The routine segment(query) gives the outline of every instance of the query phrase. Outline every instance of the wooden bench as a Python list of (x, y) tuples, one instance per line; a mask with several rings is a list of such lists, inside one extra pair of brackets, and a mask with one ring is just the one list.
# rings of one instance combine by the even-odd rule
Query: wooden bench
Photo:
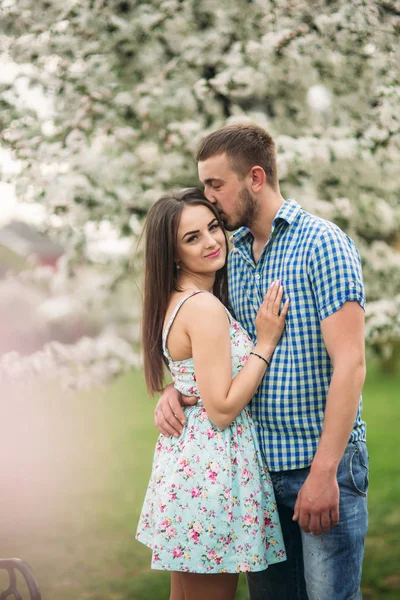
[(25, 599), (17, 589), (17, 572), (21, 573), (26, 583), (30, 595), (28, 600), (41, 600), (41, 596), (39, 588), (33, 573), (28, 564), (22, 560), (14, 558), (9, 559), (0, 559), (0, 570), (7, 570), (9, 577), (9, 585), (7, 589), (0, 593), (0, 600), (5, 600), (11, 597), (16, 600), (23, 600)]

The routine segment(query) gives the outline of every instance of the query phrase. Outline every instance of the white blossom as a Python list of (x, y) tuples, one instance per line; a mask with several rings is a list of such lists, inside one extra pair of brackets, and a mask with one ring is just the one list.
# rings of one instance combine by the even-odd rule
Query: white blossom
[(331, 106), (332, 101), (331, 94), (328, 89), (323, 84), (317, 84), (310, 87), (307, 93), (307, 101), (310, 107), (318, 111), (323, 112), (328, 111)]
[(97, 338), (83, 338), (74, 345), (68, 345), (52, 342), (46, 344), (42, 350), (29, 356), (21, 356), (15, 352), (3, 355), (0, 359), (0, 382), (22, 381), (28, 384), (38, 377), (50, 380), (57, 378), (65, 388), (84, 389), (106, 383), (116, 376), (127, 370), (141, 366), (141, 360), (139, 355), (133, 351), (131, 345), (121, 338), (106, 333)]
[[(151, 0), (136, 3), (76, 2), (53, 1), (46, 12), (34, 0), (25, 0), (23, 10), (17, 0), (2, 4), (0, 80), (3, 88), (2, 139), (4, 149), (0, 149), (0, 180), (12, 185), (16, 197), (28, 215), (28, 205), (43, 207), (36, 224), (43, 230), (48, 228), (66, 249), (53, 278), (47, 281), (43, 275), (22, 275), (56, 295), (73, 294), (85, 311), (93, 310), (104, 326), (113, 322), (121, 326), (121, 314), (126, 315), (125, 331), (137, 331), (140, 305), (114, 284), (116, 280), (131, 281), (129, 267), (140, 265), (140, 258), (133, 260), (128, 249), (135, 246), (141, 230), (143, 212), (168, 189), (199, 185), (193, 154), (202, 135), (228, 123), (250, 121), (267, 129), (276, 140), (282, 195), (296, 198), (307, 210), (336, 221), (356, 242), (361, 254), (369, 304), (400, 295), (398, 232), (400, 228), (398, 193), (398, 166), (400, 162), (399, 102), (400, 94), (395, 3), (355, 2), (318, 3), (313, 11), (306, 0), (291, 3), (214, 0)], [(395, 352), (400, 337), (391, 311), (384, 309), (385, 327), (373, 327), (375, 347), (380, 334), (389, 352)], [(102, 235), (92, 237), (85, 225), (108, 222), (113, 226)], [(102, 372), (95, 366), (85, 374), (86, 385)], [(104, 372), (117, 371), (114, 357)]]

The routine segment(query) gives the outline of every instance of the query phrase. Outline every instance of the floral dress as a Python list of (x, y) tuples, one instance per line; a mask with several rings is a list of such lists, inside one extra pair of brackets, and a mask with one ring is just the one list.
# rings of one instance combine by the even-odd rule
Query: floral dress
[[(191, 294), (179, 302), (165, 329), (163, 337), (163, 350), (168, 361), (175, 388), (183, 394), (199, 397), (196, 405), (185, 408), (186, 424), (180, 438), (159, 436), (156, 446), (151, 476), (135, 538), (152, 549), (152, 569), (201, 573), (233, 573), (264, 570), (270, 564), (285, 560), (285, 550), (270, 476), (262, 461), (253, 421), (246, 407), (223, 432), (210, 422), (199, 395), (192, 358), (173, 362), (166, 345), (167, 336), (178, 310)], [(229, 314), (233, 377), (240, 371), (252, 348), (252, 342), (248, 334)]]

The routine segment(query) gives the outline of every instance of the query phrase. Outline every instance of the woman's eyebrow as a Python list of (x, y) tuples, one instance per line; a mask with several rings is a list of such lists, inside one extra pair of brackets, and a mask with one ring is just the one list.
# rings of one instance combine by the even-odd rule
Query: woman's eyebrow
[[(187, 232), (182, 236), (182, 241), (186, 236), (191, 235), (197, 233), (199, 233), (200, 230), (198, 229), (199, 230), (195, 230)], [(215, 221), (219, 222), (217, 221), (219, 220), (215, 217), (208, 223), (207, 227), (208, 227)]]

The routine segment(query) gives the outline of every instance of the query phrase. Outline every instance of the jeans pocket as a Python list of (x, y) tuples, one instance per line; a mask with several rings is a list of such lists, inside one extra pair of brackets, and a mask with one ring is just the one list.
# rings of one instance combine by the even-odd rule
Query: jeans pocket
[(368, 455), (365, 442), (356, 441), (352, 443), (352, 447), (348, 464), (348, 475), (351, 486), (356, 493), (361, 496), (366, 497), (368, 489), (369, 478)]

